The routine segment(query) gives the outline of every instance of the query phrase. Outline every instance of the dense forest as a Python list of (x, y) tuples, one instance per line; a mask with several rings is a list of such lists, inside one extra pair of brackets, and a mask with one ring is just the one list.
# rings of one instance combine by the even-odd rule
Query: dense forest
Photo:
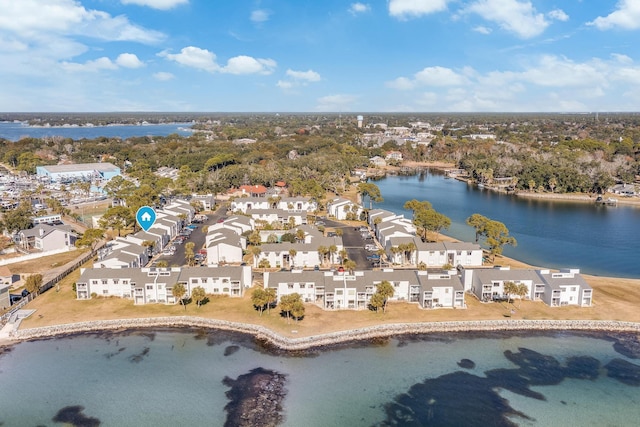
[[(163, 181), (153, 183), (166, 185), (176, 192), (218, 192), (247, 183), (272, 186), (279, 180), (287, 181), (293, 194), (322, 195), (326, 190), (339, 194), (345, 190), (350, 172), (355, 168), (368, 166), (369, 158), (393, 150), (402, 152), (404, 160), (422, 162), (444, 161), (457, 165), (480, 182), (511, 176), (513, 188), (518, 190), (564, 192), (601, 192), (616, 182), (633, 182), (640, 173), (640, 115), (630, 114), (571, 115), (533, 114), (455, 114), (395, 115), (373, 114), (366, 116), (367, 126), (357, 128), (354, 116), (311, 114), (115, 114), (110, 115), (0, 114), (0, 120), (21, 120), (54, 123), (129, 123), (133, 120), (154, 123), (192, 121), (199, 131), (188, 137), (170, 135), (166, 137), (100, 138), (89, 140), (74, 140), (56, 137), (42, 139), (28, 138), (13, 142), (0, 139), (0, 161), (18, 170), (33, 173), (37, 165), (77, 162), (110, 161), (135, 177), (144, 178), (163, 166), (181, 170), (177, 182)], [(430, 137), (425, 140), (396, 137), (391, 128), (406, 127), (413, 136), (421, 131), (415, 122), (431, 124)], [(474, 139), (468, 136), (479, 133), (495, 135), (488, 139)], [(386, 128), (372, 125), (384, 123)]]

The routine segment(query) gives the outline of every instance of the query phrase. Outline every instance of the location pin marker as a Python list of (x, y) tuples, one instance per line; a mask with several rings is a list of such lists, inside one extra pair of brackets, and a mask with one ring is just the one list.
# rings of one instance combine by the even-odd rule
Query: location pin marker
[(144, 206), (139, 208), (136, 214), (136, 219), (141, 228), (146, 232), (152, 227), (155, 222), (156, 218), (156, 214), (153, 208), (148, 206)]

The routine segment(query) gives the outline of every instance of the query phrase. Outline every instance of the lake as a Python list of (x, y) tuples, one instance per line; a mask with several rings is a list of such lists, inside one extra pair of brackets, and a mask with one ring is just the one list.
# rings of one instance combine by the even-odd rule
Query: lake
[(574, 426), (636, 425), (640, 401), (640, 382), (638, 361), (617, 352), (608, 335), (556, 333), (552, 334), (439, 335), (400, 338), (366, 345), (361, 344), (289, 356), (265, 350), (250, 337), (218, 331), (164, 331), (96, 334), (21, 343), (0, 358), (0, 424), (10, 426), (58, 425), (51, 420), (62, 413), (72, 417), (78, 425), (125, 426), (224, 426), (227, 415), (224, 408), (230, 402), (225, 377), (235, 379), (259, 367), (286, 375), (286, 395), (282, 403), (283, 426), (348, 426), (407, 425), (407, 419), (419, 419), (423, 425), (482, 426)]
[(411, 218), (411, 212), (403, 209), (404, 202), (411, 199), (426, 200), (432, 203), (434, 209), (449, 217), (452, 223), (450, 230), (444, 230), (445, 234), (464, 241), (475, 241), (475, 231), (464, 222), (470, 215), (477, 213), (504, 223), (518, 243), (517, 247), (505, 246), (504, 254), (532, 265), (547, 268), (580, 268), (581, 272), (595, 275), (640, 278), (640, 208), (622, 205), (614, 207), (600, 206), (591, 203), (571, 202), (521, 198), (501, 193), (484, 190), (454, 179), (446, 179), (440, 173), (426, 173), (412, 176), (391, 176), (374, 182), (381, 190), (384, 202), (374, 204), (374, 208), (386, 209), (396, 213), (404, 213), (406, 218)]
[(24, 137), (41, 138), (59, 136), (75, 140), (84, 139), (92, 139), (100, 137), (118, 137), (124, 139), (131, 137), (156, 136), (166, 136), (175, 133), (182, 136), (188, 136), (192, 134), (190, 127), (192, 123), (153, 124), (145, 125), (123, 125), (101, 126), (57, 127), (35, 127), (29, 126), (20, 122), (0, 122), (0, 137), (12, 141), (17, 141)]

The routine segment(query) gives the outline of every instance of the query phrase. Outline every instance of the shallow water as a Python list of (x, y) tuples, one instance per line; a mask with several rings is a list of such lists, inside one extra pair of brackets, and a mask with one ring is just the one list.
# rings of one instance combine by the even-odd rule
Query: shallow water
[[(51, 420), (61, 408), (80, 405), (84, 416), (100, 420), (102, 426), (163, 426), (168, 425), (223, 426), (226, 416), (224, 407), (229, 401), (225, 393), (230, 389), (222, 383), (225, 377), (236, 378), (260, 366), (287, 375), (287, 394), (283, 403), (286, 426), (362, 426), (394, 424), (384, 410), (419, 383), (426, 394), (414, 396), (425, 405), (432, 404), (432, 420), (453, 420), (452, 410), (462, 414), (467, 425), (473, 425), (481, 413), (492, 412), (503, 425), (551, 426), (556, 425), (635, 425), (640, 401), (640, 388), (607, 377), (606, 363), (618, 358), (640, 366), (640, 361), (628, 358), (614, 351), (612, 342), (601, 336), (583, 336), (559, 333), (538, 336), (505, 334), (475, 339), (460, 335), (439, 335), (430, 337), (393, 339), (384, 344), (348, 346), (295, 356), (267, 352), (246, 336), (213, 331), (204, 335), (194, 332), (162, 331), (149, 333), (87, 335), (21, 343), (0, 357), (0, 423), (7, 425), (57, 425)], [(524, 369), (505, 357), (507, 350), (519, 356), (521, 347), (540, 354), (535, 357), (552, 356), (563, 368), (570, 357), (590, 357), (600, 362), (596, 380), (563, 378), (555, 385), (529, 385), (550, 378), (553, 368)], [(510, 390), (512, 372), (530, 378), (523, 389), (545, 396), (543, 401)], [(501, 398), (513, 409), (502, 415), (485, 402)], [(462, 369), (457, 363), (466, 357), (476, 364), (472, 369)], [(448, 399), (441, 401), (439, 396), (455, 396), (465, 402)], [(487, 388), (489, 378), (503, 385)], [(461, 377), (472, 381), (457, 381)]]

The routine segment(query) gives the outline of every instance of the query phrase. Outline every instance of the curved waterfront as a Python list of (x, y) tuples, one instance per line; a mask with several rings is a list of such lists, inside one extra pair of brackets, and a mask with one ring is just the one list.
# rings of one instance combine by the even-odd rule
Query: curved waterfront
[(191, 123), (150, 124), (146, 125), (121, 125), (99, 126), (79, 126), (57, 127), (39, 127), (29, 126), (20, 122), (0, 122), (0, 138), (4, 138), (10, 141), (17, 141), (23, 138), (29, 137), (34, 138), (44, 138), (57, 136), (76, 140), (83, 139), (92, 139), (100, 137), (116, 137), (124, 139), (131, 137), (156, 136), (167, 136), (175, 133), (182, 136), (188, 136), (192, 134), (190, 129)]
[(375, 182), (380, 188), (384, 201), (373, 206), (410, 216), (410, 212), (403, 209), (404, 202), (411, 199), (428, 200), (436, 210), (451, 218), (452, 227), (444, 233), (461, 240), (474, 241), (474, 230), (465, 224), (466, 218), (475, 213), (503, 222), (518, 241), (518, 247), (505, 247), (504, 254), (532, 265), (550, 268), (580, 268), (583, 273), (606, 276), (635, 278), (640, 277), (639, 249), (640, 233), (640, 208), (630, 206), (604, 207), (589, 203), (520, 198), (477, 188), (454, 179), (445, 179), (441, 174), (426, 173), (413, 176), (391, 176)]
[(121, 426), (159, 426), (170, 425), (223, 426), (228, 416), (224, 409), (231, 401), (229, 381), (261, 368), (284, 376), (286, 393), (281, 405), (285, 426), (371, 425), (395, 425), (407, 416), (421, 419), (423, 424), (454, 425), (521, 425), (542, 426), (565, 425), (633, 425), (640, 400), (640, 388), (637, 383), (637, 360), (615, 351), (615, 340), (606, 333), (578, 335), (564, 332), (528, 333), (454, 334), (410, 335), (356, 346), (327, 348), (320, 352), (284, 354), (266, 349), (249, 336), (216, 330), (141, 331), (97, 333), (20, 343), (0, 357), (0, 401), (2, 405), (0, 420), (5, 425), (52, 425), (52, 419), (64, 413), (86, 421), (86, 425)]

